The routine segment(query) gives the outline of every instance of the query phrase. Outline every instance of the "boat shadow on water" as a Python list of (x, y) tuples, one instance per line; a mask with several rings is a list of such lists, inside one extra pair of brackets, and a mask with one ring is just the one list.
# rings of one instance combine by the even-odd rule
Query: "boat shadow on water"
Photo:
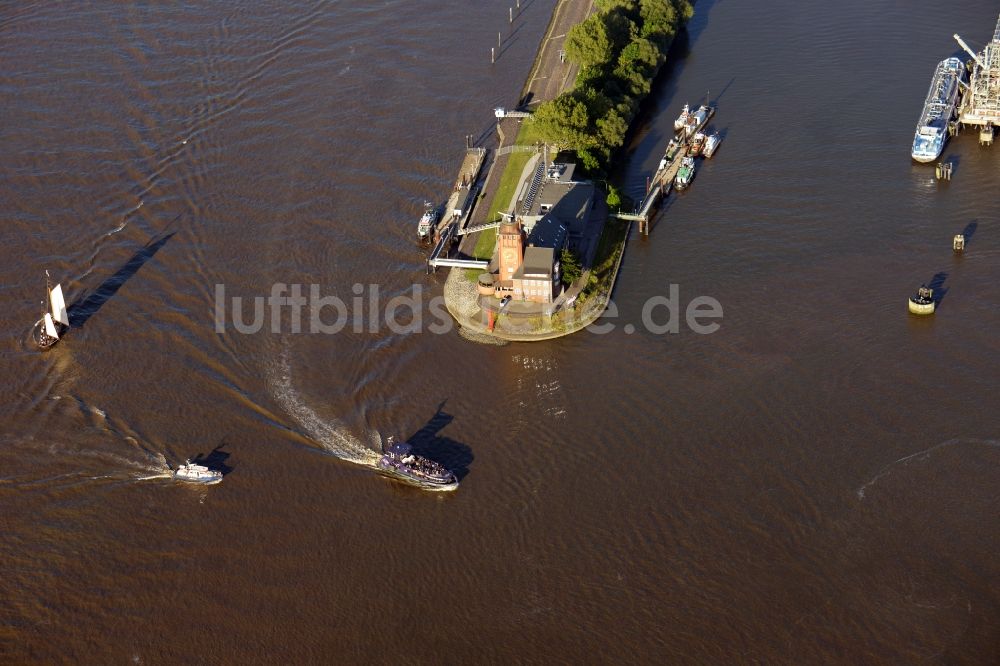
[(935, 308), (939, 307), (945, 296), (950, 289), (944, 286), (949, 274), (946, 272), (937, 272), (926, 286), (933, 290), (933, 299), (935, 304)]
[(460, 483), (469, 474), (469, 467), (474, 458), (471, 448), (465, 444), (437, 434), (453, 421), (454, 417), (442, 410), (446, 402), (442, 402), (435, 413), (428, 422), (407, 439), (416, 454), (439, 463), (452, 472)]
[(962, 232), (964, 238), (965, 246), (967, 249), (975, 233), (978, 228), (978, 222), (975, 220), (971, 220), (965, 227)]
[(226, 464), (231, 454), (223, 449), (229, 444), (224, 440), (208, 453), (199, 453), (190, 457), (190, 462), (207, 467), (212, 470), (220, 472), (225, 476), (229, 475), (234, 469), (233, 465)]
[(79, 328), (84, 326), (87, 321), (94, 314), (109, 300), (113, 297), (126, 281), (138, 272), (144, 264), (150, 260), (173, 236), (177, 232), (168, 232), (152, 239), (142, 248), (135, 252), (131, 258), (117, 271), (92, 292), (86, 293), (69, 306), (68, 311), (71, 327)]

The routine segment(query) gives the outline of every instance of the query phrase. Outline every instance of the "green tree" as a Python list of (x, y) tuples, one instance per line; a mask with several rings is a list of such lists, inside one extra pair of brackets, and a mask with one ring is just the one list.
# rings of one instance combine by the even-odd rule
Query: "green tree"
[(565, 42), (565, 51), (570, 60), (585, 68), (596, 65), (603, 65), (610, 61), (612, 56), (612, 42), (601, 14), (593, 14), (582, 22), (572, 27), (567, 34)]
[(596, 5), (599, 12), (604, 13), (619, 12), (634, 20), (638, 18), (638, 0), (596, 0)]
[(650, 92), (653, 78), (666, 59), (666, 50), (681, 23), (694, 13), (689, 0), (596, 0), (597, 12), (569, 30), (566, 42), (567, 57), (581, 67), (573, 90), (540, 105), (535, 114), (535, 124), (544, 140), (560, 149), (575, 151), (582, 169), (593, 174), (605, 172), (613, 152), (624, 144), (625, 136), (642, 99)]
[(628, 122), (614, 110), (610, 110), (604, 117), (597, 120), (597, 134), (599, 145), (610, 150), (616, 149), (622, 145), (628, 128)]
[(547, 143), (554, 145), (561, 149), (579, 150), (593, 144), (594, 140), (590, 132), (590, 114), (586, 103), (571, 91), (560, 95), (554, 99), (541, 104), (533, 115), (533, 120), (538, 132)]
[(607, 205), (612, 208), (616, 208), (621, 206), (622, 202), (620, 193), (618, 189), (612, 185), (609, 185), (606, 200)]
[(582, 276), (582, 269), (580, 261), (576, 254), (567, 248), (564, 248), (561, 253), (560, 258), (562, 273), (562, 279), (564, 283), (568, 285), (577, 281)]

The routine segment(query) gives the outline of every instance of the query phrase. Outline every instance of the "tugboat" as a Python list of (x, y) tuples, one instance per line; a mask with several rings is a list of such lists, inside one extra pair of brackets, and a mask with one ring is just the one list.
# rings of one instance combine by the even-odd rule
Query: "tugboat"
[(176, 480), (180, 481), (205, 485), (211, 485), (221, 482), (223, 478), (222, 472), (212, 470), (205, 466), (193, 463), (188, 459), (185, 463), (181, 465), (174, 471), (172, 476)]
[(721, 139), (718, 133), (713, 133), (707, 137), (702, 153), (705, 158), (711, 158), (721, 141)]
[(425, 210), (418, 223), (417, 235), (421, 242), (429, 242), (433, 234), (434, 225), (438, 222), (438, 215), (437, 211), (431, 202), (425, 202), (424, 206)]
[(701, 155), (706, 143), (706, 135), (701, 132), (696, 132), (692, 138), (688, 150), (688, 155), (693, 156)]
[(59, 341), (61, 336), (69, 327), (69, 320), (62, 290), (60, 283), (52, 288), (49, 273), (46, 269), (46, 285), (47, 295), (42, 318), (35, 323), (32, 332), (33, 341), (40, 350), (46, 350), (52, 347)]
[(686, 189), (690, 184), (694, 177), (695, 173), (695, 163), (693, 157), (688, 156), (683, 158), (674, 182), (676, 189), (681, 190)]
[(690, 113), (690, 108), (688, 104), (685, 104), (681, 113), (678, 117), (674, 122), (674, 130), (679, 131), (684, 128), (687, 124)]
[(454, 474), (438, 463), (417, 455), (413, 453), (411, 444), (406, 442), (394, 443), (391, 436), (383, 447), (383, 455), (376, 464), (377, 468), (386, 475), (420, 487), (427, 490), (442, 491), (452, 491), (458, 487), (458, 481)]
[(912, 297), (908, 300), (908, 308), (910, 313), (918, 315), (926, 315), (933, 314), (935, 310), (935, 303), (933, 299), (933, 290), (923, 284), (918, 290), (916, 295)]

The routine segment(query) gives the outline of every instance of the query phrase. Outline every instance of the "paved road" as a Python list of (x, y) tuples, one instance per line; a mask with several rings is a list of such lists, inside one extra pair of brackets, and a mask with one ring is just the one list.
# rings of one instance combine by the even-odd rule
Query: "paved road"
[(566, 34), (571, 27), (583, 21), (593, 10), (594, 0), (560, 0), (554, 11), (554, 17), (539, 49), (539, 54), (529, 80), (526, 85), (524, 99), (528, 100), (529, 108), (540, 103), (554, 98), (573, 85), (578, 68), (560, 60), (559, 53), (564, 47)]
[[(594, 0), (560, 0), (553, 12), (553, 18), (540, 46), (529, 80), (525, 86), (525, 99), (530, 95), (531, 101), (529, 106), (533, 107), (542, 101), (552, 99), (573, 85), (578, 67), (560, 61), (559, 52), (563, 47), (566, 34), (572, 26), (584, 20), (594, 9)], [(510, 155), (492, 155), (495, 163), (483, 187), (486, 197), (480, 204), (468, 224), (475, 225), (486, 221), (486, 216), (491, 199), (494, 195)], [(472, 256), (479, 233), (463, 236), (459, 246), (459, 255)], [(507, 142), (514, 142), (521, 120), (509, 118), (502, 121)], [(483, 168), (490, 167), (488, 162)]]

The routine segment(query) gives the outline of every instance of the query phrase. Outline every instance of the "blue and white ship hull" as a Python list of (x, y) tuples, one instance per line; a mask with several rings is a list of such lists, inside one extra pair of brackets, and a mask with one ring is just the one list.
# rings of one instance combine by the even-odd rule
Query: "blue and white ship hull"
[(911, 151), (912, 158), (919, 162), (925, 163), (935, 161), (940, 155), (948, 138), (948, 124), (954, 116), (960, 93), (960, 85), (965, 73), (965, 66), (959, 58), (951, 57), (939, 63), (935, 71), (926, 101), (920, 118), (917, 125)]

